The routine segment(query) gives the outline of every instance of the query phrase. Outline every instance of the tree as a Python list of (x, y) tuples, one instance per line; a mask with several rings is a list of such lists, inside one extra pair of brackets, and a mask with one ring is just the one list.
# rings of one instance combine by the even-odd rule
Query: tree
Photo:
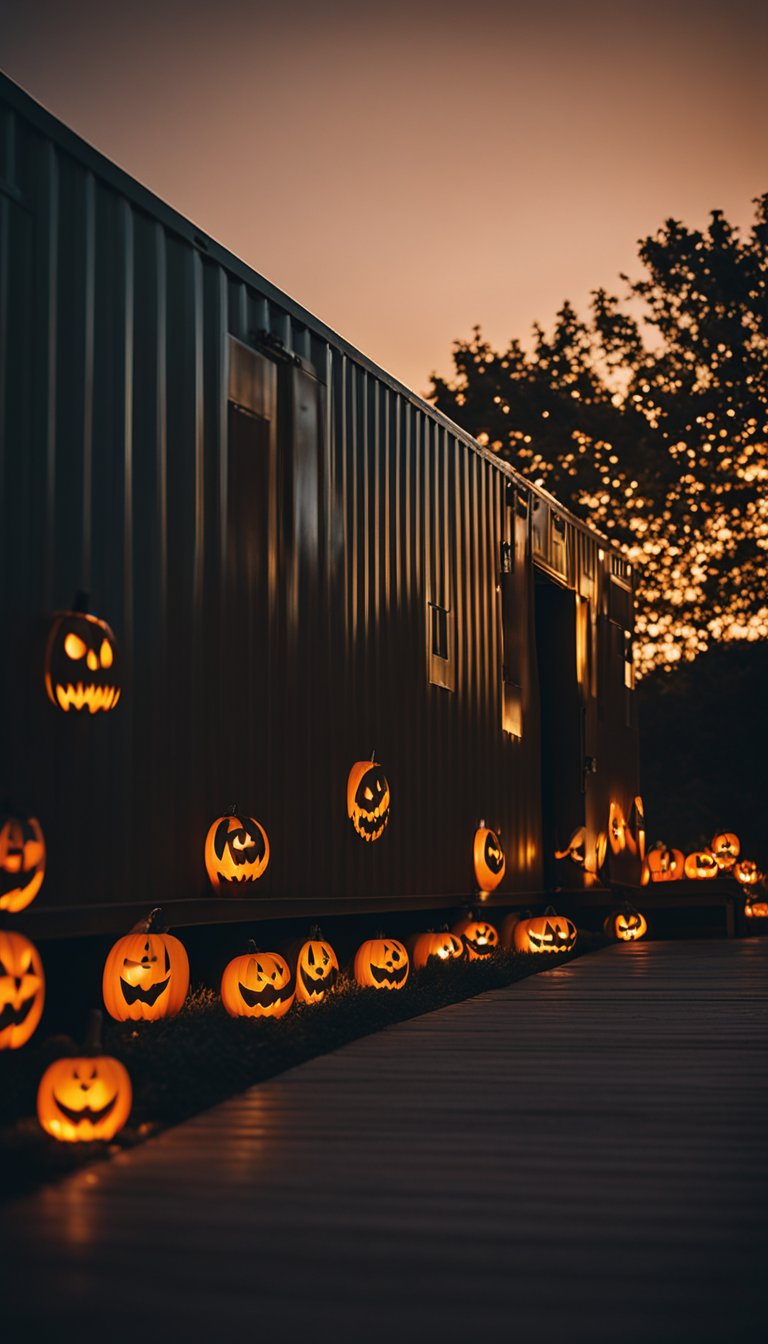
[(549, 488), (575, 511), (606, 532), (639, 568), (638, 621), (639, 673), (690, 659), (717, 642), (768, 638), (768, 497), (768, 193), (756, 201), (755, 222), (746, 240), (715, 210), (705, 231), (692, 230), (672, 219), (638, 246), (645, 274), (637, 281), (621, 276), (639, 318), (626, 311), (617, 296), (595, 290), (586, 322), (565, 302), (549, 335), (536, 325), (530, 351), (514, 339), (505, 352), (494, 352), (477, 326), (470, 339), (454, 343), (454, 374), (449, 380), (432, 375), (431, 400), (525, 475)]

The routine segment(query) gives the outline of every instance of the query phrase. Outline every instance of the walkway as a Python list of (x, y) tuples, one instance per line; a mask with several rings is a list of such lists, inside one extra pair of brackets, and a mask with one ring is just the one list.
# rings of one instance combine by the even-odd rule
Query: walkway
[(390, 1029), (291, 1071), (122, 1156), (4, 1211), (2, 1333), (9, 1341), (86, 1339), (151, 1344), (169, 1340), (341, 1344), (351, 1341), (511, 1341), (528, 1344), (763, 1344), (768, 1335), (765, 1222), (768, 1151), (768, 939), (619, 946), (532, 979)]

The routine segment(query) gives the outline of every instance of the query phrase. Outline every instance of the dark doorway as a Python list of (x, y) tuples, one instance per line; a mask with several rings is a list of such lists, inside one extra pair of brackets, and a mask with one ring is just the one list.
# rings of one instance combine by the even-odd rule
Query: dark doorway
[(562, 867), (554, 857), (555, 850), (564, 848), (572, 835), (585, 822), (583, 726), (583, 709), (577, 681), (576, 650), (576, 601), (574, 593), (537, 572), (535, 588), (535, 622), (541, 725), (541, 751), (543, 866), (545, 884), (549, 890), (563, 882)]

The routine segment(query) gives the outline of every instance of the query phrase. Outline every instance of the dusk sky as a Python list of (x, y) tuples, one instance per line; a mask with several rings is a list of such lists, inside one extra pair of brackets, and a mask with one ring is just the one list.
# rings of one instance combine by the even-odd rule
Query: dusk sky
[(619, 271), (637, 273), (636, 242), (671, 215), (703, 227), (713, 206), (746, 228), (752, 218), (752, 199), (768, 189), (768, 84), (765, 79), (768, 9), (748, 0), (586, 3), (396, 0), (376, 9), (350, 0), (206, 3), (138, 0), (119, 11), (100, 0), (4, 0), (0, 8), (0, 68), (97, 148), (415, 390), (425, 392), (431, 370), (449, 371), (451, 342), (479, 322), (494, 344), (527, 335), (535, 319), (548, 326), (565, 296), (583, 308), (591, 288), (620, 289)]

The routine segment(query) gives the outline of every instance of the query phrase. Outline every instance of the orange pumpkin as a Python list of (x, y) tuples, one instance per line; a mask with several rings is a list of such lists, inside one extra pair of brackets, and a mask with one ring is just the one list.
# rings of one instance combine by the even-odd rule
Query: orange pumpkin
[(661, 843), (652, 847), (647, 856), (646, 860), (650, 881), (654, 883), (678, 880), (684, 876), (684, 856), (682, 852), (676, 849), (669, 849)]
[(410, 965), (407, 950), (400, 941), (379, 937), (365, 941), (358, 949), (354, 959), (353, 974), (356, 981), (360, 986), (390, 991), (402, 989), (408, 978)]
[(372, 759), (367, 761), (358, 761), (351, 767), (347, 784), (347, 811), (356, 833), (365, 841), (369, 843), (379, 840), (384, 831), (390, 818), (391, 797), (389, 783), (380, 765)]
[(568, 858), (578, 866), (584, 867), (586, 854), (586, 842), (587, 832), (585, 826), (581, 826), (574, 831), (565, 848), (561, 850), (555, 850), (555, 858), (559, 860)]
[(644, 937), (647, 931), (647, 922), (642, 914), (631, 906), (626, 906), (623, 911), (610, 913), (604, 921), (603, 926), (606, 935), (616, 941), (637, 941)]
[(295, 980), (287, 961), (278, 953), (259, 951), (252, 942), (250, 951), (231, 960), (225, 968), (221, 983), (221, 998), (226, 1011), (233, 1017), (272, 1018), (282, 1018), (287, 1014), (293, 1003), (295, 995)]
[(132, 1089), (129, 1075), (124, 1065), (112, 1056), (88, 1056), (60, 1059), (51, 1064), (42, 1075), (37, 1094), (37, 1114), (40, 1125), (51, 1136), (62, 1142), (110, 1141), (128, 1120), (132, 1104)]
[(626, 830), (627, 845), (631, 852), (638, 855), (641, 861), (645, 858), (646, 835), (643, 798), (639, 795), (634, 798), (631, 813), (631, 823), (627, 825)]
[(437, 962), (463, 959), (465, 955), (465, 948), (462, 938), (446, 929), (441, 932), (429, 931), (415, 935), (408, 941), (408, 949), (414, 970), (420, 970), (426, 967), (430, 961)]
[(763, 875), (755, 862), (747, 859), (741, 859), (734, 863), (732, 870), (733, 877), (743, 886), (751, 886), (757, 884), (761, 879)]
[(36, 897), (44, 880), (46, 864), (46, 846), (40, 825), (36, 817), (6, 813), (0, 814), (0, 909), (15, 913), (27, 907)]
[(21, 933), (0, 931), (0, 1049), (17, 1049), (28, 1041), (38, 1026), (42, 1015), (45, 997), (45, 980), (42, 962), (37, 948)]
[(745, 903), (744, 912), (745, 916), (749, 918), (768, 918), (768, 901), (761, 901), (747, 900)]
[(625, 850), (627, 843), (627, 828), (622, 808), (618, 802), (612, 801), (609, 808), (608, 835), (608, 840), (612, 852), (617, 855)]
[(499, 937), (497, 929), (487, 921), (477, 920), (472, 915), (458, 921), (453, 928), (453, 932), (463, 938), (467, 951), (468, 961), (484, 960), (493, 955), (499, 944)]
[(501, 843), (496, 832), (481, 824), (475, 833), (473, 852), (475, 876), (477, 885), (480, 891), (489, 893), (496, 889), (504, 877), (505, 869), (505, 857)]
[(269, 862), (270, 848), (266, 832), (259, 822), (250, 816), (238, 814), (237, 807), (233, 805), (232, 812), (216, 819), (210, 827), (206, 837), (204, 855), (207, 873), (215, 890), (230, 895), (245, 895), (243, 888), (257, 881), (263, 874)]
[(577, 930), (574, 924), (565, 917), (557, 915), (552, 907), (547, 907), (543, 915), (519, 921), (514, 929), (514, 947), (517, 952), (546, 953), (564, 953), (572, 950), (577, 941)]
[(168, 934), (154, 931), (162, 913), (157, 908), (128, 935), (116, 941), (107, 957), (103, 975), (103, 994), (105, 1007), (112, 1017), (119, 1021), (155, 1020), (176, 1015), (183, 1005), (189, 986), (189, 964), (186, 951), (180, 940)]
[(296, 973), (295, 977), (296, 997), (299, 1002), (316, 1004), (322, 1002), (335, 984), (339, 971), (338, 959), (332, 946), (322, 938), (321, 931), (315, 927), (307, 941), (301, 944), (296, 954)]
[(714, 878), (718, 875), (719, 867), (713, 854), (709, 851), (697, 851), (687, 856), (684, 865), (684, 872), (686, 877), (692, 880), (706, 880)]
[(710, 849), (713, 854), (718, 865), (721, 869), (728, 870), (732, 868), (740, 853), (740, 839), (735, 833), (718, 833), (713, 838), (710, 844)]

